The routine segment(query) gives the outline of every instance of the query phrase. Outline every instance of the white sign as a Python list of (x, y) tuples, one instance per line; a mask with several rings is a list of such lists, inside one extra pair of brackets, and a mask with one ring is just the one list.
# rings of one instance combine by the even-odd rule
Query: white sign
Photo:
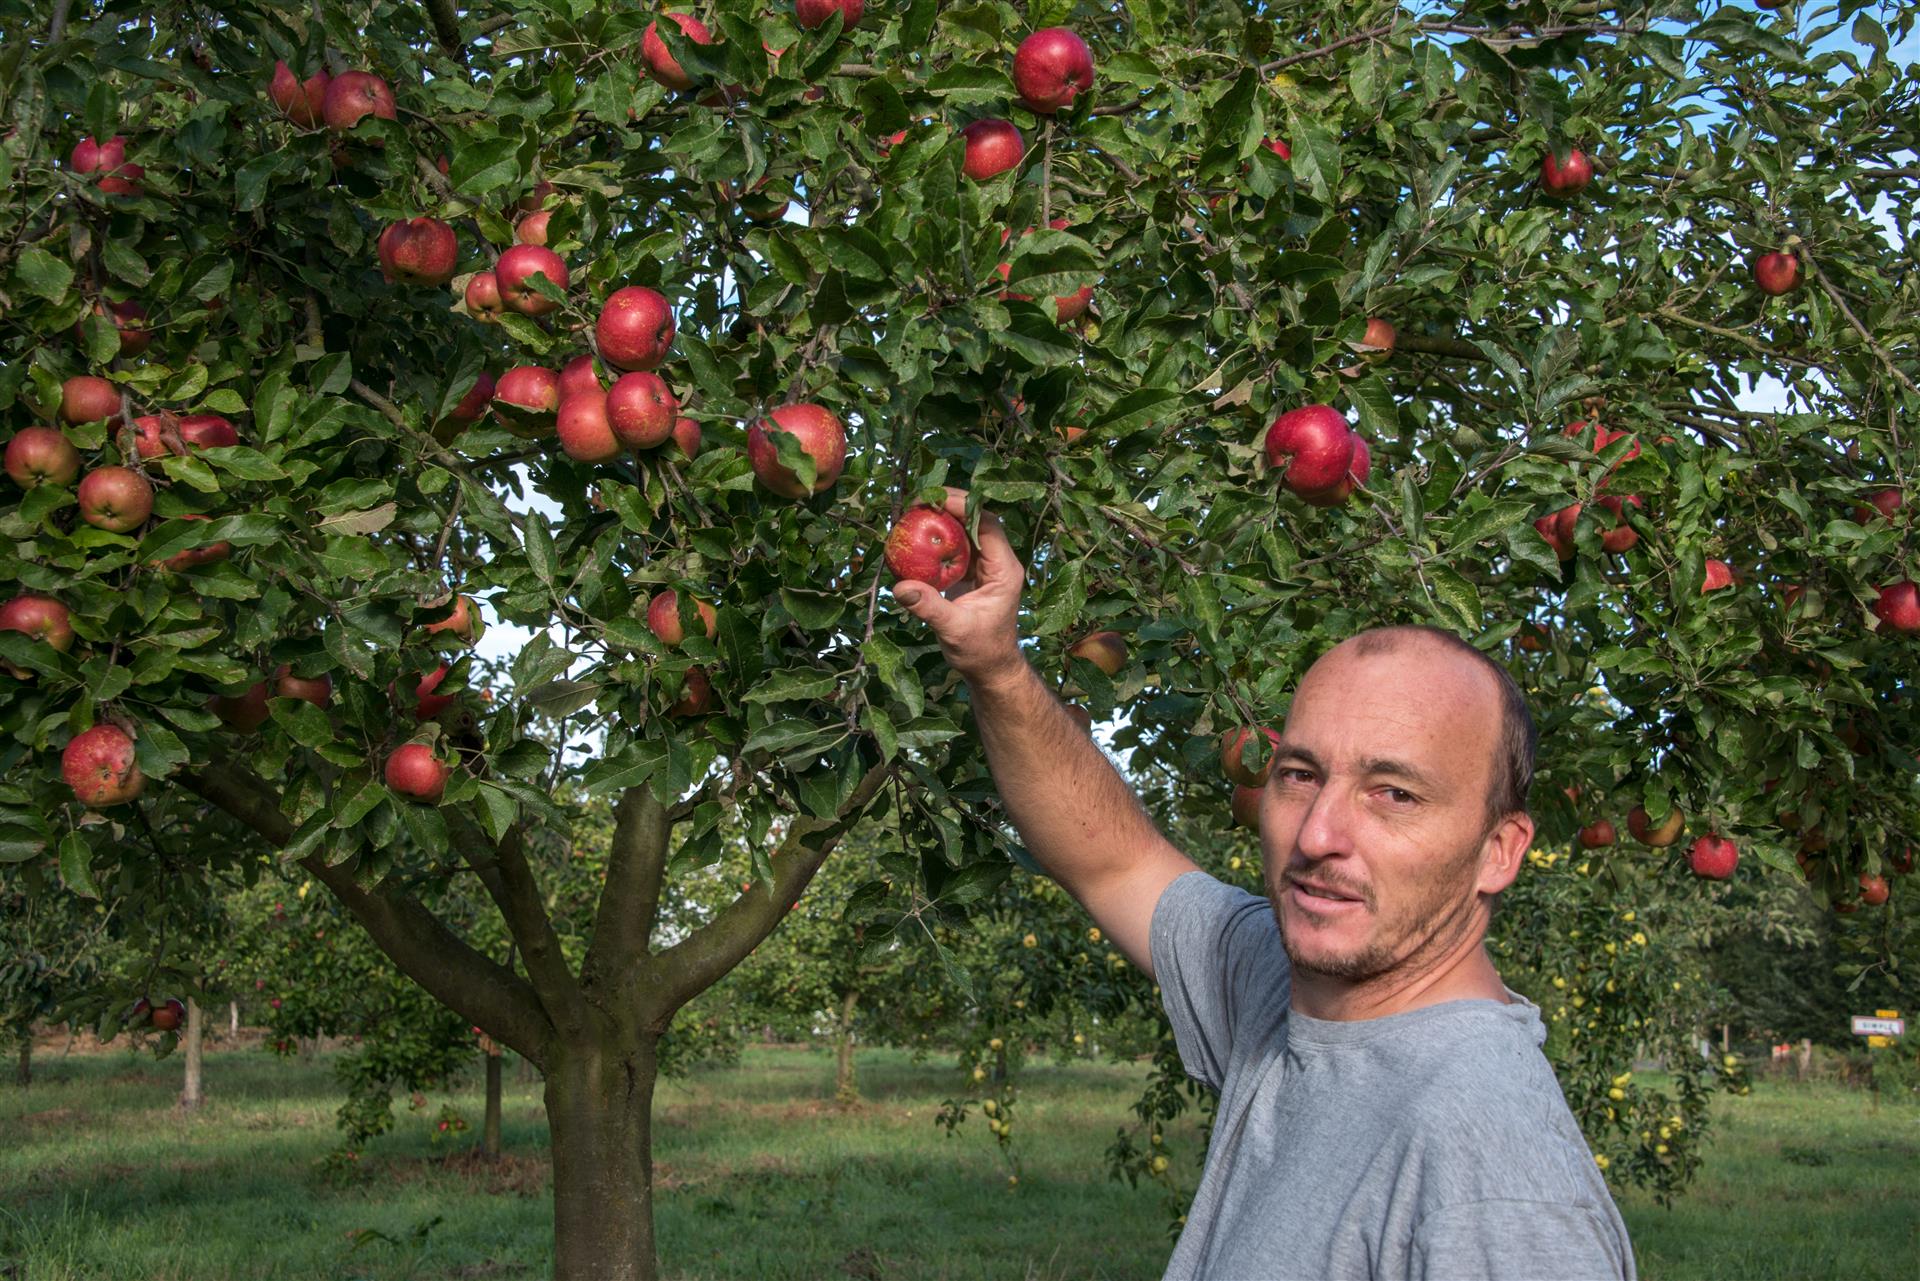
[(1904, 1019), (1896, 1018), (1882, 1018), (1863, 1016), (1852, 1016), (1852, 1034), (1862, 1035), (1900, 1036), (1904, 1034)]

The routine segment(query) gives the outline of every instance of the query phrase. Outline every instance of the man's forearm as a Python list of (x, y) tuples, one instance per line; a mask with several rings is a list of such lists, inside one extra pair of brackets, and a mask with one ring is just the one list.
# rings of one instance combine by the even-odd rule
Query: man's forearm
[(1024, 660), (992, 678), (969, 682), (977, 722), (992, 774), (1009, 815), (1033, 857), (1069, 891), (1084, 899), (1083, 888), (1112, 873), (1123, 872), (1146, 853), (1170, 848), (1118, 771)]

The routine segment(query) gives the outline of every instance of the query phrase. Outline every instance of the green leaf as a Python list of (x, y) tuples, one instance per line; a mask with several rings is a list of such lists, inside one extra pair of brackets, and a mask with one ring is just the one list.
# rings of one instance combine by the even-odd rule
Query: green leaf
[(838, 688), (841, 678), (839, 673), (809, 668), (779, 670), (769, 674), (743, 697), (743, 701), (751, 703), (770, 703), (788, 701), (803, 701), (830, 698)]
[(99, 900), (101, 894), (93, 879), (91, 866), (93, 854), (92, 846), (79, 831), (72, 831), (61, 841), (59, 849), (59, 869), (61, 880), (71, 892), (85, 898)]
[(304, 746), (316, 749), (330, 745), (334, 739), (333, 727), (325, 711), (305, 700), (279, 697), (269, 699), (269, 708), (273, 721), (287, 731), (294, 740)]
[(28, 247), (20, 252), (15, 265), (15, 279), (23, 290), (51, 302), (58, 302), (64, 298), (72, 282), (74, 273), (71, 266), (38, 247)]

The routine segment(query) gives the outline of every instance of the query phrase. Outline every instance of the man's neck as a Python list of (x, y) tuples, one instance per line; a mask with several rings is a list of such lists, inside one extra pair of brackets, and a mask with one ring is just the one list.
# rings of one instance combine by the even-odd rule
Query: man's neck
[(1452, 1000), (1489, 999), (1510, 1004), (1504, 985), (1483, 944), (1477, 940), (1459, 954), (1437, 965), (1411, 972), (1404, 967), (1358, 982), (1296, 969), (1292, 975), (1291, 1006), (1295, 1012), (1327, 1021), (1351, 1021), (1380, 1018)]

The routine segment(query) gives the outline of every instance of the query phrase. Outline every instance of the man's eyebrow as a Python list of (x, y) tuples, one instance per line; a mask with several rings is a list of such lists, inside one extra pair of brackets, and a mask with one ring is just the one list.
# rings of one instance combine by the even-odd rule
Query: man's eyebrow
[(1291, 744), (1283, 740), (1274, 747), (1272, 760), (1277, 763), (1282, 760), (1296, 761), (1319, 773), (1326, 773), (1325, 768), (1316, 756), (1306, 748)]
[(1443, 790), (1440, 780), (1411, 763), (1391, 758), (1375, 757), (1364, 760), (1361, 764), (1362, 774), (1372, 777), (1396, 777), (1412, 783), (1417, 789), (1431, 794)]

